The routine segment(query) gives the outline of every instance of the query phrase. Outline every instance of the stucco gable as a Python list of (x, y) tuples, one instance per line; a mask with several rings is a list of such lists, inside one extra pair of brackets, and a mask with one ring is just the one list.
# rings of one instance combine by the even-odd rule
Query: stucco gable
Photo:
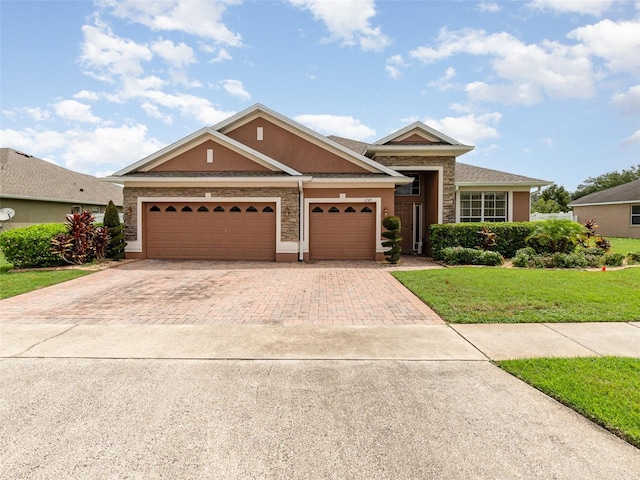
[[(218, 172), (222, 171), (253, 172), (267, 171), (280, 172), (286, 175), (302, 175), (298, 171), (245, 145), (210, 128), (203, 128), (114, 174), (114, 178), (134, 173), (168, 171), (184, 172), (203, 171)], [(209, 155), (206, 150), (212, 150), (212, 163), (208, 163)]]

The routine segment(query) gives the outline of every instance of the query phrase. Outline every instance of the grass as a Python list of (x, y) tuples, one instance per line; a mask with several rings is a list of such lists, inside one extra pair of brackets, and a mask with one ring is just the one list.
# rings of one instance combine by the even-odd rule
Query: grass
[(632, 238), (610, 237), (608, 238), (612, 245), (611, 252), (614, 253), (621, 253), (626, 255), (630, 252), (640, 252), (640, 239)]
[(613, 271), (542, 270), (462, 267), (433, 270), (393, 272), (393, 275), (440, 315), (445, 321), (453, 323), (525, 323), (558, 322), (640, 321), (640, 267)]
[(613, 357), (597, 357), (599, 358), (537, 359), (514, 360), (495, 362), (503, 369), (578, 412), (584, 416), (640, 448), (640, 359)]
[(83, 276), (91, 272), (83, 270), (36, 271), (23, 272), (17, 273), (7, 273), (13, 267), (5, 258), (0, 249), (0, 299), (7, 298), (34, 290), (52, 285)]

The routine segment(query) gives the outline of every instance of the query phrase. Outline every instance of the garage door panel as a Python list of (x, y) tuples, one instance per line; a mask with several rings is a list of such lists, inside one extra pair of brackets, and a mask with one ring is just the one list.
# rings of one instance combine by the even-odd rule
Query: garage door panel
[(319, 204), (310, 206), (309, 233), (309, 256), (311, 260), (319, 260), (362, 259), (370, 260), (375, 259), (376, 232), (375, 223), (375, 204)]
[[(275, 260), (276, 239), (275, 234), (275, 205), (270, 203), (213, 203), (206, 205), (198, 203), (172, 203), (144, 204), (144, 239), (147, 258), (186, 259), (232, 259)], [(263, 208), (271, 209), (271, 212), (262, 212)]]

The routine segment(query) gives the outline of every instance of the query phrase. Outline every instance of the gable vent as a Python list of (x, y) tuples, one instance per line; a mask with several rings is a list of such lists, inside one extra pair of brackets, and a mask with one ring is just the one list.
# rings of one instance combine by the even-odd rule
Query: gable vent
[(213, 149), (207, 149), (207, 163), (211, 164), (212, 162), (213, 164), (213, 153), (214, 153)]
[(257, 139), (258, 141), (262, 141), (264, 137), (264, 134), (263, 127), (257, 127)]

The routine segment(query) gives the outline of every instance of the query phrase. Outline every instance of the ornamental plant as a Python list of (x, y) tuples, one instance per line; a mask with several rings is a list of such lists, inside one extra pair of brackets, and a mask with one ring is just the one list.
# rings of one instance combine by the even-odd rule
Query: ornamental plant
[(532, 233), (526, 239), (527, 243), (537, 249), (535, 245), (536, 243), (547, 248), (550, 253), (569, 253), (579, 241), (579, 239), (586, 234), (586, 227), (581, 224), (570, 220), (556, 219), (537, 222)]
[(402, 236), (400, 236), (401, 224), (401, 219), (396, 216), (388, 216), (383, 219), (383, 225), (388, 231), (382, 232), (382, 236), (388, 240), (382, 242), (382, 246), (387, 247), (391, 248), (384, 253), (389, 264), (397, 264), (400, 257)]
[(58, 255), (67, 263), (79, 265), (95, 259), (100, 259), (104, 258), (105, 250), (109, 241), (109, 235), (105, 227), (96, 227), (93, 223), (95, 218), (91, 212), (87, 211), (80, 213), (73, 213), (66, 216), (66, 233), (62, 233), (55, 236), (51, 241), (51, 250)]

